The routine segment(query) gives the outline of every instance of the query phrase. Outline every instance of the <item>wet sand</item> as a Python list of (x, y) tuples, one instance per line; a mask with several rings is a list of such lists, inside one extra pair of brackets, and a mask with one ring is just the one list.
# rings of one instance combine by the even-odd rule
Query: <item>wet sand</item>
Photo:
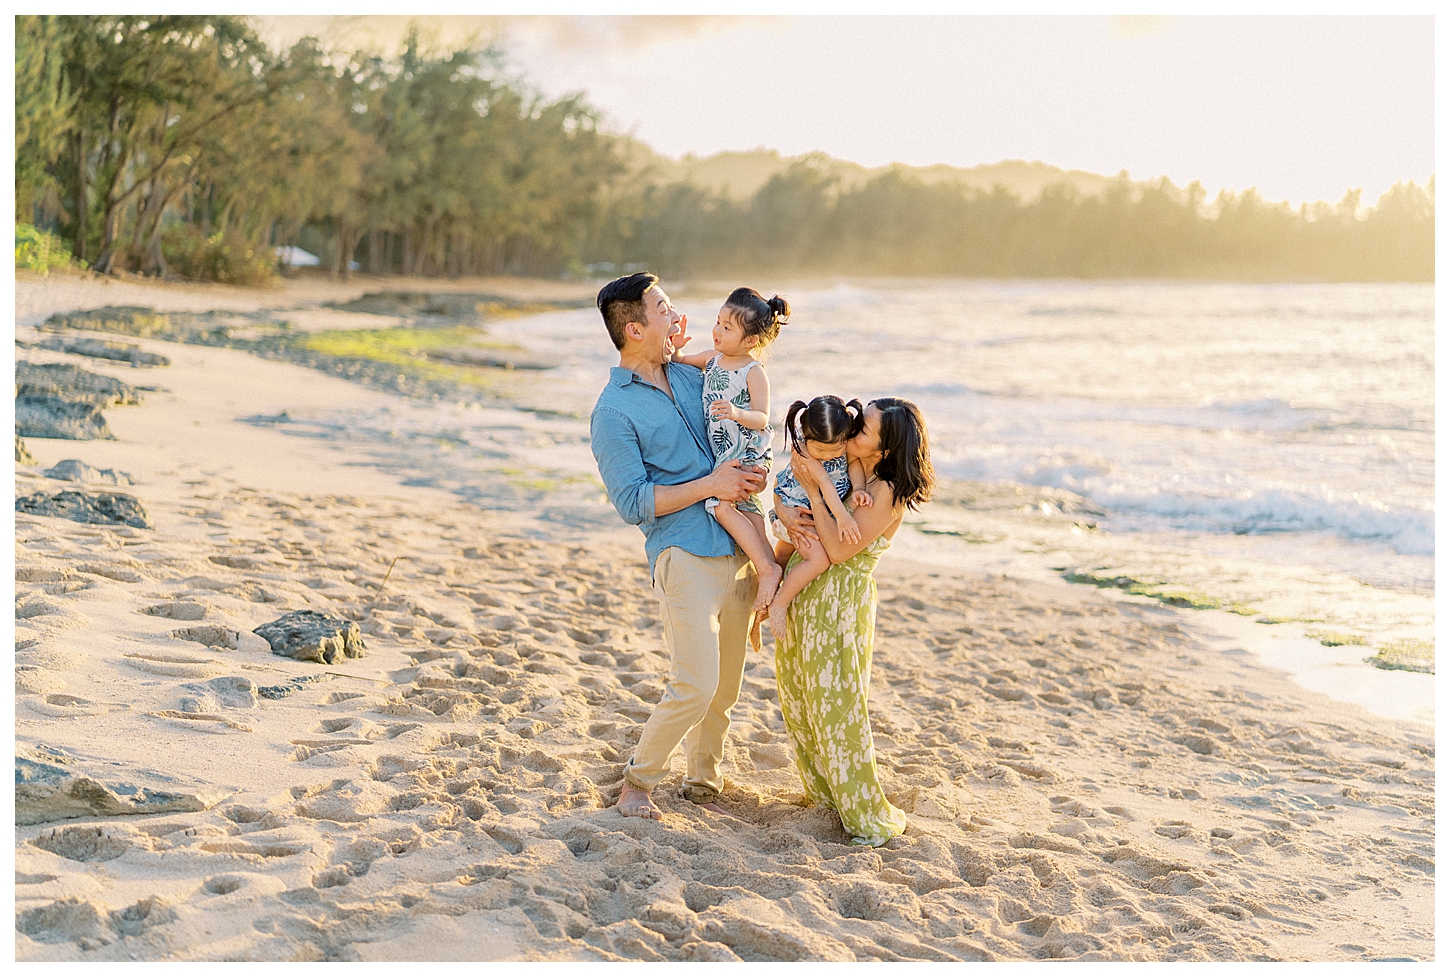
[[(1432, 731), (1308, 693), (1231, 642), (1213, 640), (1189, 613), (1108, 592), (913, 561), (899, 551), (883, 559), (871, 705), (884, 786), (911, 819), (908, 833), (880, 850), (853, 849), (833, 813), (804, 805), (775, 696), (771, 653), (751, 658), (727, 748), (723, 819), (677, 797), (681, 769), (655, 793), (664, 821), (625, 820), (610, 808), (641, 723), (662, 692), (667, 659), (638, 534), (595, 497), (570, 496), (567, 520), (545, 502), (494, 510), (388, 468), (341, 436), (300, 437), (246, 418), (375, 410), (401, 398), (237, 351), (139, 341), (173, 365), (148, 371), (33, 349), (23, 355), (161, 387), (143, 405), (106, 411), (117, 442), (26, 441), (40, 464), (17, 469), (17, 495), (75, 487), (39, 474), (65, 457), (128, 471), (157, 528), (103, 527), (16, 513), (16, 739), (20, 758), (111, 784), (129, 783), (195, 799), (163, 813), (38, 821), (15, 829), (18, 960), (221, 959), (843, 960), (888, 959), (1360, 960), (1434, 957), (1434, 748)], [(22, 330), (51, 312), (110, 303), (200, 308), (270, 308), (274, 292), (21, 280), (16, 307)], [(276, 657), (251, 629), (300, 608), (358, 622), (367, 654), (325, 666)], [(565, 468), (580, 466), (577, 445), (527, 442)]]

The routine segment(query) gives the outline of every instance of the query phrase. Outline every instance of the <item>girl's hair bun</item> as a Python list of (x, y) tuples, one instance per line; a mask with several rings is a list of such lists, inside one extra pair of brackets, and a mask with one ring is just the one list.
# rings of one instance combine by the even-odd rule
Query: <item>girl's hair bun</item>
[(757, 337), (756, 352), (761, 354), (778, 336), (780, 328), (791, 313), (789, 302), (778, 294), (767, 300), (752, 288), (741, 287), (734, 290), (727, 298), (725, 305), (735, 311), (743, 333), (747, 337)]

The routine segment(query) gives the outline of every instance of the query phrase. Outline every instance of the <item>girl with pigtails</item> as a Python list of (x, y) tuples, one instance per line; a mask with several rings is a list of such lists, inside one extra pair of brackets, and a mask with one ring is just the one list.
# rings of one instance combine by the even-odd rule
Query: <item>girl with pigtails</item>
[[(820, 462), (832, 490), (821, 491), (822, 499), (834, 519), (841, 542), (853, 544), (860, 540), (860, 529), (844, 502), (850, 498), (854, 507), (871, 507), (874, 497), (865, 490), (865, 474), (860, 462), (847, 460), (846, 443), (860, 431), (864, 415), (859, 400), (843, 401), (835, 395), (822, 395), (809, 402), (795, 401), (787, 411), (785, 425), (791, 452)], [(788, 604), (832, 564), (824, 547), (807, 545), (799, 549), (799, 559), (787, 572), (768, 609), (769, 626), (777, 639), (784, 637)], [(810, 501), (794, 474), (789, 460), (777, 475), (775, 491), (779, 505), (810, 509)], [(786, 567), (797, 550), (788, 533), (772, 509), (771, 520), (776, 537), (775, 558), (780, 567)]]

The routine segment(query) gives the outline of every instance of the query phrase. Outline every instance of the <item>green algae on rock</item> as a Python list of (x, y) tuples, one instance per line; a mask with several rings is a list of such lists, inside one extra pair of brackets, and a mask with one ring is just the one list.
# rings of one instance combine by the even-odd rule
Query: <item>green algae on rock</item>
[(1171, 584), (1165, 581), (1142, 581), (1129, 576), (1100, 574), (1094, 571), (1070, 570), (1062, 574), (1063, 578), (1072, 583), (1092, 584), (1100, 588), (1110, 587), (1123, 590), (1128, 593), (1152, 598), (1172, 606), (1199, 609), (1217, 609), (1244, 616), (1250, 616), (1259, 613), (1256, 609), (1237, 601), (1221, 599), (1202, 592)]
[(1379, 645), (1376, 654), (1364, 660), (1378, 668), (1389, 670), (1399, 670), (1431, 674), (1435, 674), (1435, 651), (1433, 642), (1416, 639), (1395, 639)]
[(1357, 634), (1331, 631), (1311, 630), (1305, 632), (1305, 637), (1317, 640), (1324, 646), (1329, 647), (1352, 646), (1362, 646), (1370, 644), (1363, 636)]

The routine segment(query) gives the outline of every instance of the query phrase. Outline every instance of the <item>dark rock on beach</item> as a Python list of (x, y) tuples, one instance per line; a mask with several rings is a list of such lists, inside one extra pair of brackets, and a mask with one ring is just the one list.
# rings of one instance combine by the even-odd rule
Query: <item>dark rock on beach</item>
[(342, 310), (405, 318), (425, 326), (433, 322), (461, 322), (467, 324), (478, 324), (489, 319), (592, 306), (592, 302), (519, 300), (489, 293), (388, 291), (366, 294), (345, 303), (327, 302), (323, 306)]
[(148, 366), (166, 366), (170, 364), (168, 356), (142, 351), (138, 345), (86, 338), (59, 337), (40, 343), (40, 348), (90, 357), (130, 363), (133, 367)]
[(50, 438), (72, 440), (115, 440), (103, 415), (94, 404), (71, 400), (50, 394), (26, 394), (15, 398), (15, 432), (17, 436)]
[(526, 351), (494, 348), (461, 348), (431, 350), (428, 354), (429, 359), (461, 365), (513, 370), (546, 370), (558, 367), (561, 361), (533, 356)]
[(32, 466), (38, 463), (35, 457), (31, 455), (21, 437), (17, 434), (15, 437), (15, 463), (18, 465), (25, 465)]
[(15, 505), (16, 511), (34, 515), (64, 518), (83, 523), (119, 525), (148, 529), (154, 527), (144, 507), (132, 496), (115, 493), (90, 494), (77, 491), (64, 491), (54, 495), (39, 493), (17, 499)]
[(152, 308), (136, 306), (109, 306), (98, 309), (54, 314), (47, 319), (44, 328), (58, 331), (66, 328), (91, 331), (98, 331), (145, 337), (169, 334), (172, 327), (171, 317)]
[(135, 483), (130, 474), (112, 469), (98, 469), (76, 459), (65, 459), (43, 473), (47, 478), (85, 483), (102, 483), (118, 485), (130, 485)]
[(284, 684), (259, 687), (256, 691), (258, 696), (268, 699), (275, 700), (284, 698), (304, 688), (313, 683), (331, 679), (326, 675), (314, 675), (312, 676), (298, 676)]
[(48, 395), (75, 402), (83, 402), (99, 407), (114, 405), (135, 405), (141, 402), (140, 393), (135, 387), (110, 377), (90, 372), (68, 364), (36, 364), (20, 360), (16, 365), (16, 396), (37, 395)]
[(117, 769), (115, 764), (108, 764), (105, 773), (86, 774), (72, 766), (40, 762), (17, 756), (15, 776), (15, 822), (22, 826), (75, 818), (205, 811), (231, 794), (229, 790), (184, 783), (165, 775), (149, 771)]
[(364, 645), (360, 630), (356, 623), (310, 610), (300, 610), (289, 613), (274, 621), (255, 628), (254, 632), (268, 641), (274, 655), (305, 661), (331, 664), (346, 658), (357, 658), (363, 655)]

